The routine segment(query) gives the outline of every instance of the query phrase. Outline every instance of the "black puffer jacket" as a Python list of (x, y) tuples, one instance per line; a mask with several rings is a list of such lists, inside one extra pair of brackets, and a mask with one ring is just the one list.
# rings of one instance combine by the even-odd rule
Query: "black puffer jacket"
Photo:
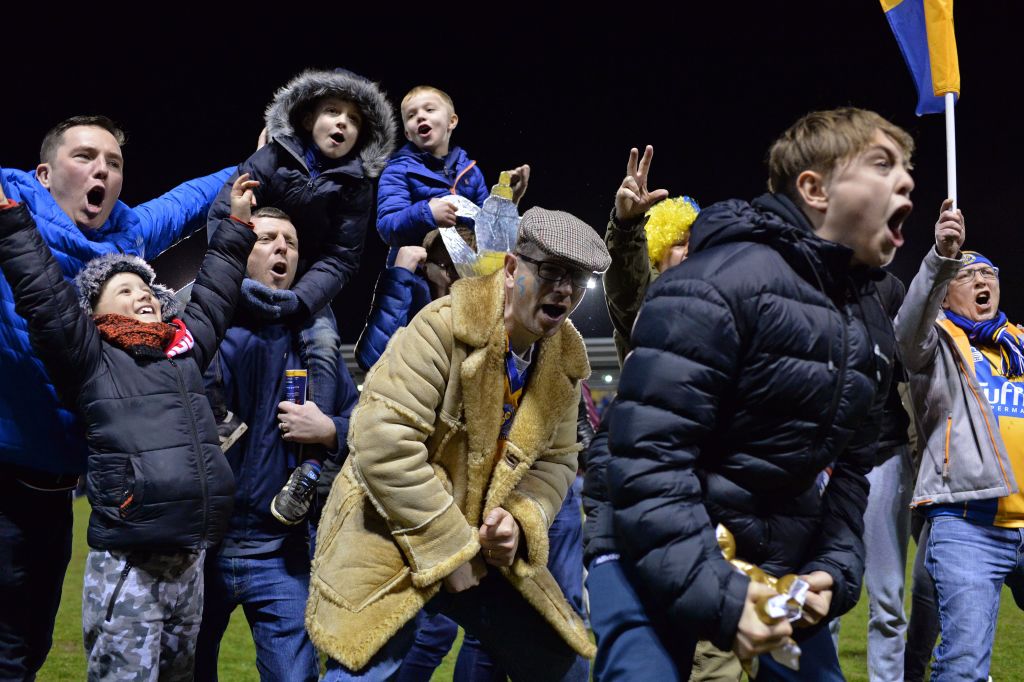
[[(304, 308), (300, 319), (318, 311), (331, 301), (358, 270), (376, 190), (373, 180), (380, 175), (394, 146), (396, 124), (392, 108), (383, 91), (374, 83), (350, 72), (339, 69), (332, 71), (305, 71), (278, 90), (266, 113), (267, 130), (271, 141), (239, 166), (238, 173), (248, 173), (262, 184), (253, 191), (258, 206), (279, 208), (288, 214), (296, 228), (303, 257), (299, 264), (299, 277), (292, 288)], [(358, 105), (363, 118), (357, 144), (351, 153), (317, 175), (311, 174), (304, 149), (312, 143), (309, 133), (301, 132), (303, 115), (311, 111), (316, 100), (328, 96), (339, 97)], [(230, 216), (230, 192), (236, 173), (225, 184), (210, 210), (208, 231), (212, 235), (220, 220)]]
[[(881, 271), (850, 270), (850, 249), (814, 236), (808, 220), (788, 198), (767, 194), (750, 204), (732, 200), (705, 209), (693, 227), (690, 258), (658, 279), (650, 291), (632, 333), (633, 352), (626, 360), (609, 425), (608, 495), (614, 510), (615, 541), (626, 569), (647, 609), (669, 628), (687, 630), (728, 650), (732, 644), (749, 581), (723, 560), (713, 531), (719, 521), (735, 533), (739, 556), (776, 575), (824, 570), (835, 579), (831, 616), (848, 611), (858, 599), (863, 570), (862, 518), (869, 490), (865, 476), (872, 466), (882, 404), (889, 384), (895, 342), (892, 325), (877, 299), (873, 280)], [(824, 497), (815, 484), (818, 473), (835, 463)]]
[(195, 340), (192, 350), (170, 359), (140, 359), (104, 341), (40, 236), (25, 206), (0, 211), (0, 263), (15, 296), (17, 313), (29, 321), (30, 339), (65, 404), (79, 412), (87, 429), (88, 457), (88, 495), (93, 509), (88, 528), (88, 544), (95, 549), (201, 549), (216, 544), (227, 526), (233, 501), (234, 479), (220, 448), (216, 426), (205, 394), (202, 375), (224, 334), (238, 298), (247, 258), (256, 238), (253, 231), (231, 220), (219, 228), (192, 290), (192, 298), (181, 317)]

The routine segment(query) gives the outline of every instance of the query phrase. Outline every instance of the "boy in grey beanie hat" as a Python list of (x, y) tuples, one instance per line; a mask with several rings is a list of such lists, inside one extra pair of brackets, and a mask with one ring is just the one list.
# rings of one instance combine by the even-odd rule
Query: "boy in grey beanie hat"
[(89, 261), (77, 278), (78, 292), (67, 281), (26, 206), (7, 200), (0, 189), (0, 266), (12, 292), (18, 314), (27, 319), (30, 342), (65, 404), (79, 413), (88, 434), (87, 487), (92, 512), (88, 530), (89, 553), (84, 579), (82, 618), (89, 677), (142, 678), (158, 668), (167, 679), (191, 679), (202, 608), (205, 550), (220, 541), (230, 516), (234, 490), (233, 474), (220, 449), (216, 426), (205, 394), (202, 373), (212, 359), (232, 317), (255, 236), (249, 223), (252, 182), (243, 174), (232, 187), (232, 219), (222, 221), (193, 287), (192, 299), (179, 316), (170, 290), (155, 283), (155, 272), (140, 258), (112, 253)]
[(95, 308), (109, 280), (119, 274), (133, 274), (142, 280), (143, 285), (151, 291), (155, 299), (156, 315), (162, 322), (169, 322), (178, 314), (180, 306), (171, 289), (155, 282), (156, 275), (151, 266), (140, 257), (121, 253), (111, 253), (93, 259), (79, 272), (74, 281), (79, 293), (79, 304), (84, 311), (91, 316), (96, 315)]

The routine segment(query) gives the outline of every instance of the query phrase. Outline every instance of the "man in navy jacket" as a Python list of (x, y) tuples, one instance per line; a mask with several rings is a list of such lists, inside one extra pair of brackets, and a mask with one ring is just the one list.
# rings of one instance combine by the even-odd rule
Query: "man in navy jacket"
[[(30, 349), (27, 322), (15, 313), (13, 296), (6, 282), (0, 281), (0, 410), (0, 604), (0, 679), (31, 679), (42, 664), (49, 649), (65, 571), (70, 558), (72, 522), (71, 493), (85, 467), (87, 450), (84, 432), (75, 416), (60, 403), (41, 362)], [(121, 151), (124, 133), (104, 116), (77, 116), (61, 122), (47, 133), (41, 146), (40, 163), (33, 173), (0, 167), (0, 182), (7, 197), (28, 206), (39, 231), (69, 279), (88, 261), (105, 253), (125, 253), (152, 259), (203, 224), (208, 207), (230, 173), (229, 169), (184, 183), (155, 199), (131, 209), (119, 201), (125, 164)]]
[[(309, 524), (285, 525), (271, 514), (271, 503), (300, 461), (298, 446), (323, 446), (329, 458), (339, 461), (347, 454), (348, 417), (359, 396), (344, 362), (337, 362), (337, 391), (332, 402), (297, 404), (283, 401), (285, 371), (303, 368), (300, 330), (272, 316), (250, 287), (243, 285), (239, 310), (207, 375), (208, 389), (216, 385), (227, 409), (247, 425), (247, 430), (225, 453), (235, 475), (235, 509), (221, 546), (209, 557), (205, 567), (205, 604), (196, 657), (196, 680), (216, 680), (219, 644), (235, 607), (243, 606), (257, 649), (257, 665), (263, 678), (278, 680), (317, 680), (320, 662), (303, 625), (309, 580)], [(293, 283), (299, 258), (297, 231), (287, 215), (275, 207), (256, 209), (252, 221), (258, 237), (247, 262), (247, 277), (271, 289), (289, 289)], [(209, 393), (216, 404), (218, 393)]]

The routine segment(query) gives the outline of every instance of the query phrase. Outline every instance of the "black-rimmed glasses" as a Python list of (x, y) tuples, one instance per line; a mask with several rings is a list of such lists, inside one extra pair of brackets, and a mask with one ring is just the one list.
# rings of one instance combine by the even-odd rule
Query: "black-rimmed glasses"
[(571, 280), (572, 286), (578, 289), (586, 289), (591, 280), (594, 273), (584, 270), (572, 269), (553, 263), (534, 259), (520, 253), (516, 253), (517, 258), (524, 260), (536, 266), (538, 275), (541, 279), (552, 282), (559, 283), (567, 279)]

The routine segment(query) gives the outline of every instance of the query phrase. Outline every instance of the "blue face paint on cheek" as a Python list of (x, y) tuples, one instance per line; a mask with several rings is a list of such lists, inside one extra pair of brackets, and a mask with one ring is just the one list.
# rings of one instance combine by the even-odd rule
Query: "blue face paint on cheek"
[(525, 275), (520, 275), (516, 280), (516, 284), (518, 288), (519, 295), (521, 296), (525, 295), (525, 283), (524, 285)]

